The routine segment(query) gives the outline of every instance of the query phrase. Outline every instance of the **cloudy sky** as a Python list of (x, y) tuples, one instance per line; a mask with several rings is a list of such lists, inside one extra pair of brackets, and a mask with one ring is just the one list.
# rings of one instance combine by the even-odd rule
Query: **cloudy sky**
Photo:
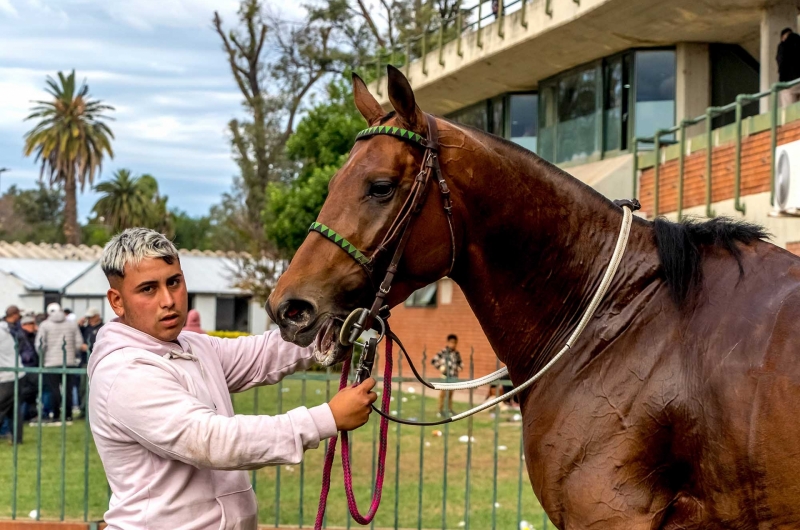
[[(241, 116), (241, 97), (233, 82), (211, 22), (214, 10), (218, 10), (229, 27), (234, 21), (239, 0), (0, 0), (0, 166), (11, 169), (0, 176), (0, 193), (13, 184), (26, 188), (34, 186), (40, 172), (33, 160), (22, 157), (23, 135), (32, 125), (24, 121), (33, 100), (47, 98), (43, 89), (46, 76), (75, 69), (79, 79), (87, 79), (91, 95), (114, 106), (115, 159), (105, 162), (101, 179), (108, 179), (117, 168), (129, 168), (136, 174), (148, 172), (156, 177), (170, 204), (196, 215), (204, 214), (227, 191), (237, 170), (231, 159), (225, 126), (232, 117)], [(84, 219), (97, 197), (89, 190), (79, 197), (79, 214)], [(297, 19), (303, 15), (291, 0), (280, 4), (282, 18)]]

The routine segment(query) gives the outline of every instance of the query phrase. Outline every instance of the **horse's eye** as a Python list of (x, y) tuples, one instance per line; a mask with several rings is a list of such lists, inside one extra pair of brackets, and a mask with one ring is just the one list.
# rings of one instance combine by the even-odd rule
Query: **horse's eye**
[(369, 195), (376, 198), (388, 198), (393, 194), (395, 187), (393, 183), (384, 181), (382, 182), (375, 182), (370, 184)]

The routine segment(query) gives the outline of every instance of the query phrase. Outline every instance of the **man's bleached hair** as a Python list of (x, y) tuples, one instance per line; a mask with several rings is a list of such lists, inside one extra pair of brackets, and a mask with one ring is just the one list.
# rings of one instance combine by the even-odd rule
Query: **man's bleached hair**
[(172, 242), (161, 233), (147, 228), (130, 228), (116, 235), (106, 244), (100, 261), (100, 265), (107, 278), (114, 276), (124, 278), (124, 267), (129, 264), (137, 265), (145, 258), (160, 258), (169, 264), (179, 261), (178, 251)]

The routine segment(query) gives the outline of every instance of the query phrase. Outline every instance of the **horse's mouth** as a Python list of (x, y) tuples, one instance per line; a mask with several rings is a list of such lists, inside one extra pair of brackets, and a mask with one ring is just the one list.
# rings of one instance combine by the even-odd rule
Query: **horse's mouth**
[(339, 333), (343, 324), (342, 320), (332, 316), (329, 316), (319, 329), (314, 342), (314, 356), (316, 361), (321, 365), (326, 367), (331, 366), (343, 359), (352, 347), (343, 345), (339, 341)]

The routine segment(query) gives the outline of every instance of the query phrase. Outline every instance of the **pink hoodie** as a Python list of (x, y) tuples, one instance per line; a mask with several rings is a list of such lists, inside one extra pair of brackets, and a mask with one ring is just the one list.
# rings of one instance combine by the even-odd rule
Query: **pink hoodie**
[(248, 530), (257, 528), (257, 503), (246, 470), (271, 465), (300, 463), (306, 449), (318, 447), (321, 440), (336, 434), (335, 422), (327, 403), (310, 409), (302, 407), (274, 417), (234, 415), (230, 394), (264, 384), (272, 384), (312, 363), (311, 350), (284, 342), (276, 331), (253, 337), (222, 339), (194, 333), (181, 333), (177, 343), (165, 343), (115, 320), (100, 329), (88, 367), (90, 382), (90, 426), (113, 493), (105, 519), (111, 530), (156, 529), (185, 530)]

